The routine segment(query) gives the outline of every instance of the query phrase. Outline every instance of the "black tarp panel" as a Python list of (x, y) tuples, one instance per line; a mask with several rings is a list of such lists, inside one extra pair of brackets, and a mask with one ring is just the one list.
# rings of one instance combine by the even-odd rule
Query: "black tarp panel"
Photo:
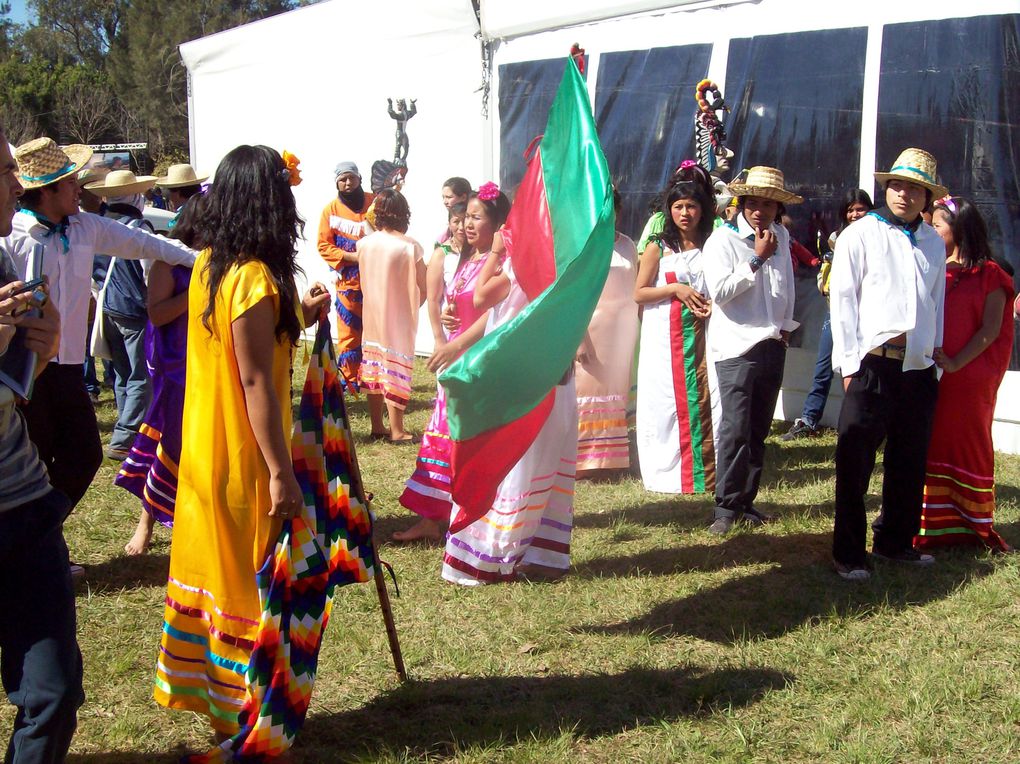
[(500, 187), (511, 197), (522, 179), (526, 169), (524, 153), (533, 139), (544, 132), (550, 108), (562, 78), (567, 57), (507, 64), (499, 66), (500, 166)]
[[(966, 197), (976, 203), (984, 215), (995, 249), (1020, 271), (1020, 13), (886, 25), (883, 32), (876, 167), (887, 170), (903, 148), (914, 146), (930, 151), (937, 158), (940, 181), (955, 195)], [(1020, 369), (1020, 342), (1015, 342), (1012, 369)]]
[[(815, 246), (808, 222), (813, 213), (821, 216), (829, 230), (835, 227), (837, 207), (845, 191), (857, 186), (860, 168), (860, 144), (867, 28), (850, 28), (769, 35), (730, 40), (726, 84), (723, 93), (733, 112), (726, 124), (734, 154), (733, 173), (758, 164), (776, 167), (784, 172), (788, 188), (805, 197), (805, 203), (788, 209), (795, 222), (794, 236), (808, 247)], [(795, 346), (815, 348), (821, 323), (827, 308), (814, 286), (814, 273), (800, 272), (797, 281), (796, 319), (803, 325), (792, 339)]]
[(647, 220), (649, 203), (660, 193), (671, 171), (684, 159), (694, 157), (694, 118), (696, 110), (695, 87), (707, 74), (712, 47), (709, 43), (647, 50), (606, 53), (600, 59), (594, 112), (600, 138), (614, 182), (623, 197), (623, 208), (618, 228), (636, 240)]

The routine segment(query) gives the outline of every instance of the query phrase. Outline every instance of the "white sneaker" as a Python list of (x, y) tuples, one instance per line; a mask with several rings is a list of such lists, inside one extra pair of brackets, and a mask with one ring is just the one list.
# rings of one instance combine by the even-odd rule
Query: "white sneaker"
[(848, 565), (834, 560), (834, 568), (838, 575), (843, 579), (848, 581), (859, 582), (868, 580), (871, 576), (871, 572), (863, 565)]

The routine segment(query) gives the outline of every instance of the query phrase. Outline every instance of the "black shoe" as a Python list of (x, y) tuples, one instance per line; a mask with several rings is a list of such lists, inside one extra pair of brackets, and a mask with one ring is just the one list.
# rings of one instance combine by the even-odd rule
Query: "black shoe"
[(873, 550), (872, 555), (876, 558), (887, 561), (914, 566), (929, 566), (934, 564), (935, 559), (932, 555), (919, 552), (913, 548), (909, 548), (898, 552), (890, 553)]
[(753, 508), (743, 513), (741, 517), (741, 522), (751, 527), (760, 527), (764, 525), (773, 523), (778, 520), (778, 516), (764, 513)]
[(801, 418), (796, 418), (793, 424), (788, 432), (781, 436), (781, 441), (788, 442), (803, 436), (807, 436), (816, 434), (817, 428), (811, 425), (805, 420)]
[(717, 517), (708, 529), (711, 534), (720, 536), (725, 535), (730, 532), (734, 524), (734, 519), (731, 517)]

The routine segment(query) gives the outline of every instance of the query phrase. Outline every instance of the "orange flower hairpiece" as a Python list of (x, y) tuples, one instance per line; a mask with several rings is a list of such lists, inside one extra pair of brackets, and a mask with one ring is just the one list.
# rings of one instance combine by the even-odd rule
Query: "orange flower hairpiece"
[(289, 176), (289, 184), (292, 186), (298, 186), (302, 181), (299, 167), (300, 163), (300, 159), (295, 155), (286, 150), (282, 151), (282, 157), (285, 164), (286, 170)]

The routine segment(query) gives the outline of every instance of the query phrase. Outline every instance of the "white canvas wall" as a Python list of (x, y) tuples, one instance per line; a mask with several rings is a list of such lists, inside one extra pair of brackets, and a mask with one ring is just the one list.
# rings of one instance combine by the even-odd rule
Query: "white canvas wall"
[[(294, 190), (300, 212), (307, 222), (299, 259), (308, 278), (331, 282), (328, 271), (314, 247), (322, 207), (336, 194), (332, 171), (338, 160), (355, 160), (369, 188), (372, 161), (393, 158), (395, 122), (387, 116), (386, 97), (417, 98), (418, 114), (407, 124), (410, 139), (409, 172), (404, 190), (412, 209), (411, 234), (423, 244), (428, 255), (446, 222), (439, 187), (448, 176), (463, 175), (477, 185), (481, 180), (483, 147), (486, 137), (478, 89), (482, 78), (476, 20), (468, 0), (378, 0), (370, 3), (330, 0), (188, 43), (180, 48), (190, 75), (190, 116), (193, 162), (200, 171), (212, 172), (226, 152), (242, 143), (262, 143), (300, 156), (303, 183)], [(431, 347), (431, 332), (423, 325), (425, 345)]]

